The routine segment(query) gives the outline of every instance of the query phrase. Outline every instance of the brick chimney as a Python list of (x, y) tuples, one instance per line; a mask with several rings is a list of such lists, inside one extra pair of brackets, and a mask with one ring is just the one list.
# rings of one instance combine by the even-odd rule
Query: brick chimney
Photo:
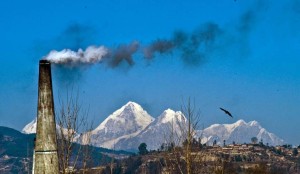
[(40, 60), (39, 65), (39, 70), (38, 93), (38, 101), (37, 118), (37, 122), (36, 139), (34, 152), (33, 173), (38, 174), (59, 174), (58, 156), (57, 150), (56, 127), (54, 109), (54, 104), (52, 87), (51, 68), (51, 63), (46, 60)]

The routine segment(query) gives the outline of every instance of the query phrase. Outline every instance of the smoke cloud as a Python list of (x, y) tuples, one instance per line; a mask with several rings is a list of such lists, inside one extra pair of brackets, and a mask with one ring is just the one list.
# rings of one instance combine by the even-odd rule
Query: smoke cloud
[(59, 64), (79, 65), (80, 64), (92, 64), (97, 63), (102, 61), (103, 57), (107, 55), (108, 54), (108, 50), (106, 47), (102, 46), (97, 47), (93, 46), (89, 46), (84, 52), (82, 49), (80, 49), (76, 52), (69, 49), (65, 49), (61, 51), (52, 50), (44, 59), (51, 61), (52, 63)]
[(134, 41), (128, 45), (122, 45), (118, 46), (116, 49), (110, 49), (110, 50), (106, 57), (107, 59), (108, 64), (112, 67), (116, 67), (121, 64), (120, 63), (124, 61), (128, 63), (128, 65), (132, 66), (134, 64), (133, 55), (138, 51), (140, 43), (136, 41)]
[(101, 63), (105, 63), (111, 67), (117, 67), (123, 62), (127, 63), (130, 66), (134, 65), (134, 61), (133, 57), (136, 52), (141, 51), (145, 59), (150, 60), (159, 54), (160, 55), (171, 53), (175, 50), (179, 52), (180, 56), (185, 63), (190, 64), (198, 64), (209, 52), (214, 45), (216, 39), (221, 35), (222, 31), (217, 24), (209, 23), (202, 26), (198, 29), (191, 33), (187, 33), (182, 31), (176, 31), (170, 39), (158, 39), (149, 44), (145, 46), (141, 46), (138, 41), (131, 42), (133, 43), (120, 45), (115, 48), (111, 48), (104, 46), (90, 46), (83, 50), (81, 48), (77, 51), (73, 51), (69, 49), (64, 49), (61, 51), (52, 50), (49, 54), (44, 57), (44, 59), (48, 60), (55, 64), (65, 65), (70, 66), (79, 66), (83, 64), (87, 65), (92, 64)]
[(180, 56), (184, 63), (191, 65), (198, 65), (205, 57), (207, 55), (214, 49), (211, 49), (215, 46), (217, 38), (221, 38), (222, 33), (222, 29), (216, 24), (212, 23), (207, 23), (197, 29), (191, 33), (187, 33), (183, 31), (178, 31), (174, 32), (172, 39), (159, 39), (153, 42), (147, 47), (144, 50), (144, 58), (151, 59), (155, 57), (155, 54), (163, 54), (170, 53), (175, 50), (179, 52)]
[(91, 26), (75, 23), (74, 23), (70, 25), (55, 39), (53, 44), (57, 45), (56, 47), (61, 48), (59, 49), (68, 48), (72, 50), (79, 50), (77, 49), (88, 47), (90, 44), (95, 42), (95, 39), (97, 35), (97, 33), (96, 29)]
[[(80, 48), (76, 51), (69, 49), (64, 49), (60, 51), (53, 50), (44, 57), (44, 59), (48, 60), (55, 64), (72, 67), (79, 67), (83, 65), (90, 65), (100, 63), (104, 63), (110, 67), (114, 68), (120, 66), (123, 62), (129, 66), (135, 65), (134, 56), (137, 53), (141, 53), (145, 59), (150, 61), (156, 57), (163, 56), (169, 54), (176, 53), (176, 57), (180, 58), (185, 65), (196, 66), (204, 62), (220, 48), (225, 51), (231, 45), (237, 45), (242, 48), (236, 51), (243, 52), (240, 50), (247, 50), (247, 41), (248, 35), (251, 31), (256, 21), (256, 14), (252, 9), (245, 11), (240, 17), (237, 24), (233, 25), (232, 28), (224, 29), (217, 24), (212, 22), (203, 24), (192, 32), (179, 31), (175, 31), (170, 38), (159, 38), (145, 45), (140, 44), (140, 41), (134, 41), (128, 44), (121, 44), (117, 47), (99, 46), (89, 46), (84, 50)], [(84, 39), (82, 36), (87, 35), (84, 33), (90, 33), (90, 29), (86, 27), (82, 27), (79, 25), (73, 25), (64, 32), (75, 42), (75, 47), (82, 45)], [(233, 34), (232, 29), (235, 30)]]
[(103, 46), (90, 46), (83, 50), (81, 48), (77, 51), (73, 51), (69, 49), (64, 49), (61, 51), (52, 50), (49, 54), (44, 57), (43, 59), (48, 60), (54, 64), (72, 66), (70, 67), (75, 67), (83, 65), (87, 65), (106, 62), (110, 67), (117, 67), (120, 63), (124, 61), (128, 63), (129, 65), (133, 65), (134, 63), (133, 58), (133, 54), (137, 51), (139, 47), (139, 43), (136, 41), (133, 42), (127, 45), (121, 45), (116, 48), (111, 49), (107, 47)]
[(144, 52), (144, 57), (148, 59), (152, 59), (153, 58), (155, 53), (157, 52), (158, 53), (163, 54), (167, 52), (170, 52), (174, 47), (174, 43), (172, 41), (168, 40), (165, 40), (159, 39), (151, 43), (148, 47), (144, 48), (143, 54)]

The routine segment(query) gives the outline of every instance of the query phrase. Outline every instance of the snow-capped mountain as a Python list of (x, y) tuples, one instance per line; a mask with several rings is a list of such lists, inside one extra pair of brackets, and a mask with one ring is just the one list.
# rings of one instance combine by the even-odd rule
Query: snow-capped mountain
[(125, 137), (121, 139), (115, 144), (115, 148), (117, 149), (132, 150), (136, 150), (140, 143), (146, 143), (148, 149), (157, 149), (164, 143), (178, 141), (178, 137), (181, 137), (181, 128), (185, 127), (186, 123), (186, 119), (182, 113), (180, 111), (176, 112), (170, 109), (167, 109), (154, 121), (137, 135), (133, 137)]
[[(36, 117), (34, 120), (29, 123), (23, 128), (21, 132), (25, 134), (31, 134), (36, 133), (37, 119)], [(59, 125), (57, 123), (56, 125), (56, 129), (59, 134), (60, 134), (61, 131), (63, 131), (63, 134), (66, 135), (72, 131), (73, 130), (69, 130), (69, 131), (65, 128), (61, 129)], [(76, 136), (78, 136), (77, 134)], [(75, 133), (76, 135), (76, 132)]]
[(256, 136), (259, 141), (263, 141), (263, 143), (271, 145), (280, 145), (284, 143), (284, 141), (272, 133), (269, 132), (265, 129), (256, 121), (251, 121), (247, 123), (243, 120), (238, 120), (238, 121), (232, 124), (214, 124), (203, 130), (198, 132), (198, 136), (202, 138), (202, 143), (212, 144), (215, 139), (218, 145), (219, 144), (223, 144), (223, 140), (224, 140), (228, 143), (233, 143), (231, 142), (240, 143), (247, 143), (251, 142), (251, 138)]
[[(129, 102), (123, 106), (105, 119), (97, 128), (90, 132), (91, 136), (91, 141), (92, 145), (104, 147), (109, 148), (114, 148), (114, 146), (122, 136), (129, 137), (133, 137), (137, 135), (141, 131), (145, 129), (154, 119), (154, 118), (149, 115), (140, 105), (134, 102)], [(81, 140), (83, 144), (86, 142)]]
[[(164, 143), (174, 142), (176, 144), (181, 144), (185, 137), (181, 135), (187, 124), (187, 120), (183, 114), (179, 111), (176, 112), (170, 109), (165, 110), (160, 116), (155, 119), (148, 114), (140, 105), (134, 102), (129, 102), (108, 116), (100, 125), (93, 130), (79, 135), (74, 140), (82, 144), (89, 144), (100, 147), (111, 148), (122, 150), (134, 150), (136, 151), (139, 144), (145, 142), (148, 149), (158, 149)], [(201, 143), (206, 143), (210, 146), (215, 139), (218, 144), (222, 145), (224, 140), (226, 144), (230, 144), (234, 142), (239, 143), (250, 143), (252, 137), (257, 137), (258, 141), (262, 140), (264, 144), (275, 145), (280, 145), (286, 143), (281, 139), (264, 129), (257, 121), (251, 121), (247, 123), (241, 119), (236, 122), (231, 124), (214, 124), (202, 130), (198, 130), (195, 139), (201, 138)], [(35, 119), (24, 127), (22, 131), (24, 133), (35, 133), (36, 129), (36, 119)], [(59, 129), (58, 124), (56, 129)]]
[(21, 132), (25, 134), (29, 134), (36, 133), (36, 129), (37, 119), (35, 118), (34, 120), (29, 123), (23, 128)]

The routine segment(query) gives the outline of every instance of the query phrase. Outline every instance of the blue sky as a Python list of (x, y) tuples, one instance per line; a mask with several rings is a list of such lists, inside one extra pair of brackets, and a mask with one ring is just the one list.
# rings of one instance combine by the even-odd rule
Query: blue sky
[[(125, 61), (118, 67), (112, 68), (103, 64), (74, 69), (65, 69), (54, 67), (52, 72), (54, 84), (53, 88), (56, 102), (59, 94), (63, 96), (71, 83), (79, 93), (80, 101), (85, 108), (89, 108), (89, 116), (96, 126), (109, 114), (129, 101), (134, 101), (142, 105), (152, 116), (157, 117), (164, 109), (171, 108), (179, 111), (183, 101), (190, 97), (194, 99), (201, 112), (203, 126), (205, 127), (213, 123), (232, 123), (239, 119), (247, 121), (256, 120), (269, 131), (274, 133), (290, 143), (295, 144), (300, 144), (300, 129), (298, 125), (300, 121), (300, 74), (299, 70), (300, 62), (300, 4), (297, 0), (283, 1), (273, 1), (269, 0), (259, 1), (226, 0), (221, 1), (173, 0), (160, 1), (156, 0), (146, 1), (130, 0), (126, 1), (108, 0), (98, 1), (94, 0), (52, 1), (44, 2), (32, 0), (23, 1), (19, 0), (3, 0), (0, 7), (0, 31), (1, 35), (0, 74), (0, 124), (20, 130), (26, 124), (36, 117), (37, 95), (38, 61), (50, 51), (54, 49), (59, 50), (66, 48), (74, 49), (85, 48), (90, 45), (104, 45), (108, 47), (116, 47), (121, 44), (127, 44), (133, 41), (138, 41), (142, 45), (147, 45), (158, 39), (171, 39), (175, 31), (183, 31), (189, 35), (204, 28), (209, 24), (213, 24), (217, 26), (220, 32), (209, 47), (198, 51), (204, 56), (196, 61), (185, 62), (179, 49), (165, 54), (157, 54), (151, 61), (145, 60), (139, 51), (133, 56), (134, 66), (128, 66)], [(229, 119), (218, 108), (223, 107), (233, 112), (234, 119)]]

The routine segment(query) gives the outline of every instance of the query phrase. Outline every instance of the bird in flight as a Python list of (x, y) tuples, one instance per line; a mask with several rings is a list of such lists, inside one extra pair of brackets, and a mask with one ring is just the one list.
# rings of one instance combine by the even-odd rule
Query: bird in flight
[(220, 107), (220, 108), (224, 113), (225, 111), (225, 115), (226, 114), (233, 118), (232, 114), (228, 111)]

